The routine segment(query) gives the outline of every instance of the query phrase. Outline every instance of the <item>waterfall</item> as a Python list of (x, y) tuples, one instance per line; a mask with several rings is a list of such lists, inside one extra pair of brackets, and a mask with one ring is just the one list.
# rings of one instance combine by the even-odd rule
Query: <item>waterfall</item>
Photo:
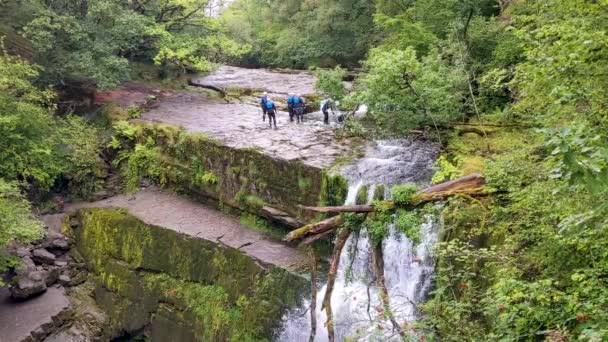
[[(366, 231), (363, 229), (349, 237), (340, 257), (340, 264), (331, 301), (333, 311), (336, 340), (341, 341), (347, 337), (363, 341), (369, 340), (375, 337), (385, 340), (400, 340), (400, 336), (392, 331), (391, 322), (380, 316), (382, 305), (372, 266), (372, 251), (370, 241)], [(437, 242), (438, 231), (433, 217), (427, 216), (420, 229), (421, 241), (416, 245), (391, 224), (389, 228), (389, 234), (383, 241), (385, 283), (389, 294), (392, 313), (400, 324), (414, 320), (416, 316), (416, 306), (426, 295), (431, 285), (433, 270), (432, 247)], [(384, 185), (386, 190), (391, 185), (419, 180), (429, 175), (436, 149), (425, 145), (419, 145), (410, 141), (379, 141), (374, 150), (368, 151), (367, 156), (343, 172), (350, 185), (345, 205), (354, 204), (362, 187), (366, 185), (368, 202), (372, 201), (377, 186)], [(310, 300), (303, 307), (289, 312), (284, 319), (284, 325), (277, 341), (308, 341), (310, 334)], [(317, 328), (315, 341), (327, 341), (327, 331), (324, 326), (327, 319), (325, 312), (321, 310), (326, 284), (317, 291)], [(385, 190), (389, 197), (390, 192)]]

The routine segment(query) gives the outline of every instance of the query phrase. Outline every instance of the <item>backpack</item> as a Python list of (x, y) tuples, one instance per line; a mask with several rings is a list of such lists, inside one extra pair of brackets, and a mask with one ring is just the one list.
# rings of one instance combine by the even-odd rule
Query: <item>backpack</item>
[(266, 109), (271, 110), (269, 109), (273, 109), (274, 105), (275, 104), (271, 101), (266, 101), (268, 102), (265, 102)]
[(301, 102), (301, 98), (296, 96), (296, 97), (293, 98), (293, 103), (296, 104), (300, 104)]
[(288, 105), (289, 104), (293, 104), (294, 102), (294, 98), (293, 96), (289, 96), (287, 100)]

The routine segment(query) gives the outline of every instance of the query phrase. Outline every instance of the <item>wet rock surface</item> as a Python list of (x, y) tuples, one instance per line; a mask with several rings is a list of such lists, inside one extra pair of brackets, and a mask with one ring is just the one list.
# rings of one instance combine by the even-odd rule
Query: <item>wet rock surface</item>
[(195, 237), (204, 239), (240, 250), (249, 256), (264, 263), (275, 265), (288, 270), (297, 270), (306, 260), (305, 254), (295, 248), (286, 245), (269, 237), (265, 234), (242, 225), (236, 219), (215, 210), (169, 192), (153, 188), (149, 188), (141, 191), (133, 196), (120, 195), (102, 201), (90, 203), (84, 203), (68, 206), (67, 210), (76, 210), (82, 208), (123, 208), (128, 210), (130, 214), (146, 223), (169, 229)]
[(315, 94), (314, 85), (316, 80), (313, 74), (305, 71), (285, 70), (257, 69), (251, 69), (228, 66), (222, 66), (207, 76), (192, 79), (191, 83), (197, 85), (208, 85), (219, 88), (225, 89), (229, 88), (248, 89), (266, 91), (272, 95), (287, 95), (288, 93), (304, 95)]
[(324, 125), (320, 114), (306, 114), (304, 124), (297, 124), (289, 120), (288, 112), (279, 111), (277, 115), (277, 129), (269, 128), (268, 121), (262, 122), (262, 111), (258, 106), (242, 103), (230, 103), (205, 96), (199, 93), (177, 93), (161, 99), (157, 106), (141, 116), (141, 120), (171, 124), (183, 127), (188, 131), (204, 133), (219, 140), (228, 146), (236, 148), (255, 148), (270, 156), (291, 161), (301, 161), (305, 164), (321, 168), (330, 166), (338, 157), (348, 154), (352, 149), (352, 142), (347, 140), (337, 141), (331, 125)]
[(0, 288), (0, 341), (5, 342), (36, 341), (41, 340), (64, 323), (69, 317), (69, 301), (65, 293), (64, 289), (57, 287), (52, 287), (47, 289), (44, 294), (30, 299), (26, 301), (17, 301), (11, 297), (10, 292), (5, 288)]

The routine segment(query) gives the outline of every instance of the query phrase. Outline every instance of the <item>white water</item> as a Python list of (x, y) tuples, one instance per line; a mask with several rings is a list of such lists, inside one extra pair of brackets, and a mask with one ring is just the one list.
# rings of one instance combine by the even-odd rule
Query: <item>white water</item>
[[(382, 305), (374, 280), (370, 242), (366, 233), (363, 229), (358, 236), (352, 235), (347, 242), (341, 254), (338, 273), (331, 300), (334, 317), (336, 340), (341, 341), (347, 337), (360, 341), (376, 340), (399, 340), (400, 336), (394, 331), (390, 322), (380, 316)], [(437, 240), (438, 233), (432, 217), (427, 217), (427, 221), (420, 227), (421, 242), (416, 245), (391, 225), (389, 235), (383, 243), (385, 281), (389, 294), (391, 310), (397, 321), (403, 326), (416, 318), (416, 306), (425, 296), (431, 285), (434, 262), (430, 251)], [(377, 151), (372, 156), (359, 161), (355, 167), (344, 173), (351, 183), (345, 204), (354, 204), (360, 188), (364, 185), (368, 186), (368, 199), (372, 199), (376, 186), (370, 178), (379, 178), (384, 185), (403, 183), (419, 177), (419, 173), (412, 174), (411, 169), (418, 169), (419, 172), (428, 171), (429, 164), (421, 163), (424, 159), (420, 149), (409, 158), (403, 158), (403, 150), (411, 150), (412, 145), (403, 146), (403, 141), (378, 142)], [(311, 332), (310, 313), (307, 309), (310, 305), (309, 300), (300, 309), (290, 311), (284, 318), (284, 326), (277, 341), (293, 342), (308, 341)], [(326, 284), (317, 293), (317, 326), (315, 341), (327, 341), (326, 314), (321, 310)], [(410, 163), (410, 169), (396, 172), (394, 167), (404, 167), (404, 163)], [(431, 162), (434, 158), (432, 153), (425, 155)], [(382, 171), (389, 171), (389, 175)]]

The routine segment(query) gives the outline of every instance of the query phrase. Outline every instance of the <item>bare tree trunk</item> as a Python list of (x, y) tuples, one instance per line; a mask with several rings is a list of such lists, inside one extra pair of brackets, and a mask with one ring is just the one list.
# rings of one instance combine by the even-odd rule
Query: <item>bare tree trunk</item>
[(88, 0), (81, 0), (80, 3), (80, 14), (81, 18), (86, 18), (88, 14)]
[(309, 342), (314, 342), (316, 334), (317, 327), (316, 312), (317, 290), (316, 286), (317, 280), (317, 267), (316, 256), (313, 248), (309, 246), (308, 250), (309, 256), (311, 260), (311, 302), (310, 306), (311, 324), (311, 330), (310, 335)]
[(327, 317), (326, 327), (327, 327), (329, 342), (335, 342), (335, 336), (333, 318), (333, 314), (331, 306), (331, 298), (339, 266), (340, 258), (342, 250), (347, 240), (351, 233), (349, 229), (344, 229), (339, 232), (334, 248), (328, 276), (326, 291), (323, 301), (323, 309), (325, 309)]
[(386, 287), (384, 271), (384, 264), (382, 246), (381, 244), (375, 244), (373, 248), (373, 252), (374, 270), (376, 275), (376, 279), (377, 285), (380, 290), (380, 296), (383, 306), (384, 315), (390, 320), (393, 326), (402, 337), (402, 338), (406, 338), (405, 332), (396, 320), (390, 306), (390, 301), (387, 287)]

